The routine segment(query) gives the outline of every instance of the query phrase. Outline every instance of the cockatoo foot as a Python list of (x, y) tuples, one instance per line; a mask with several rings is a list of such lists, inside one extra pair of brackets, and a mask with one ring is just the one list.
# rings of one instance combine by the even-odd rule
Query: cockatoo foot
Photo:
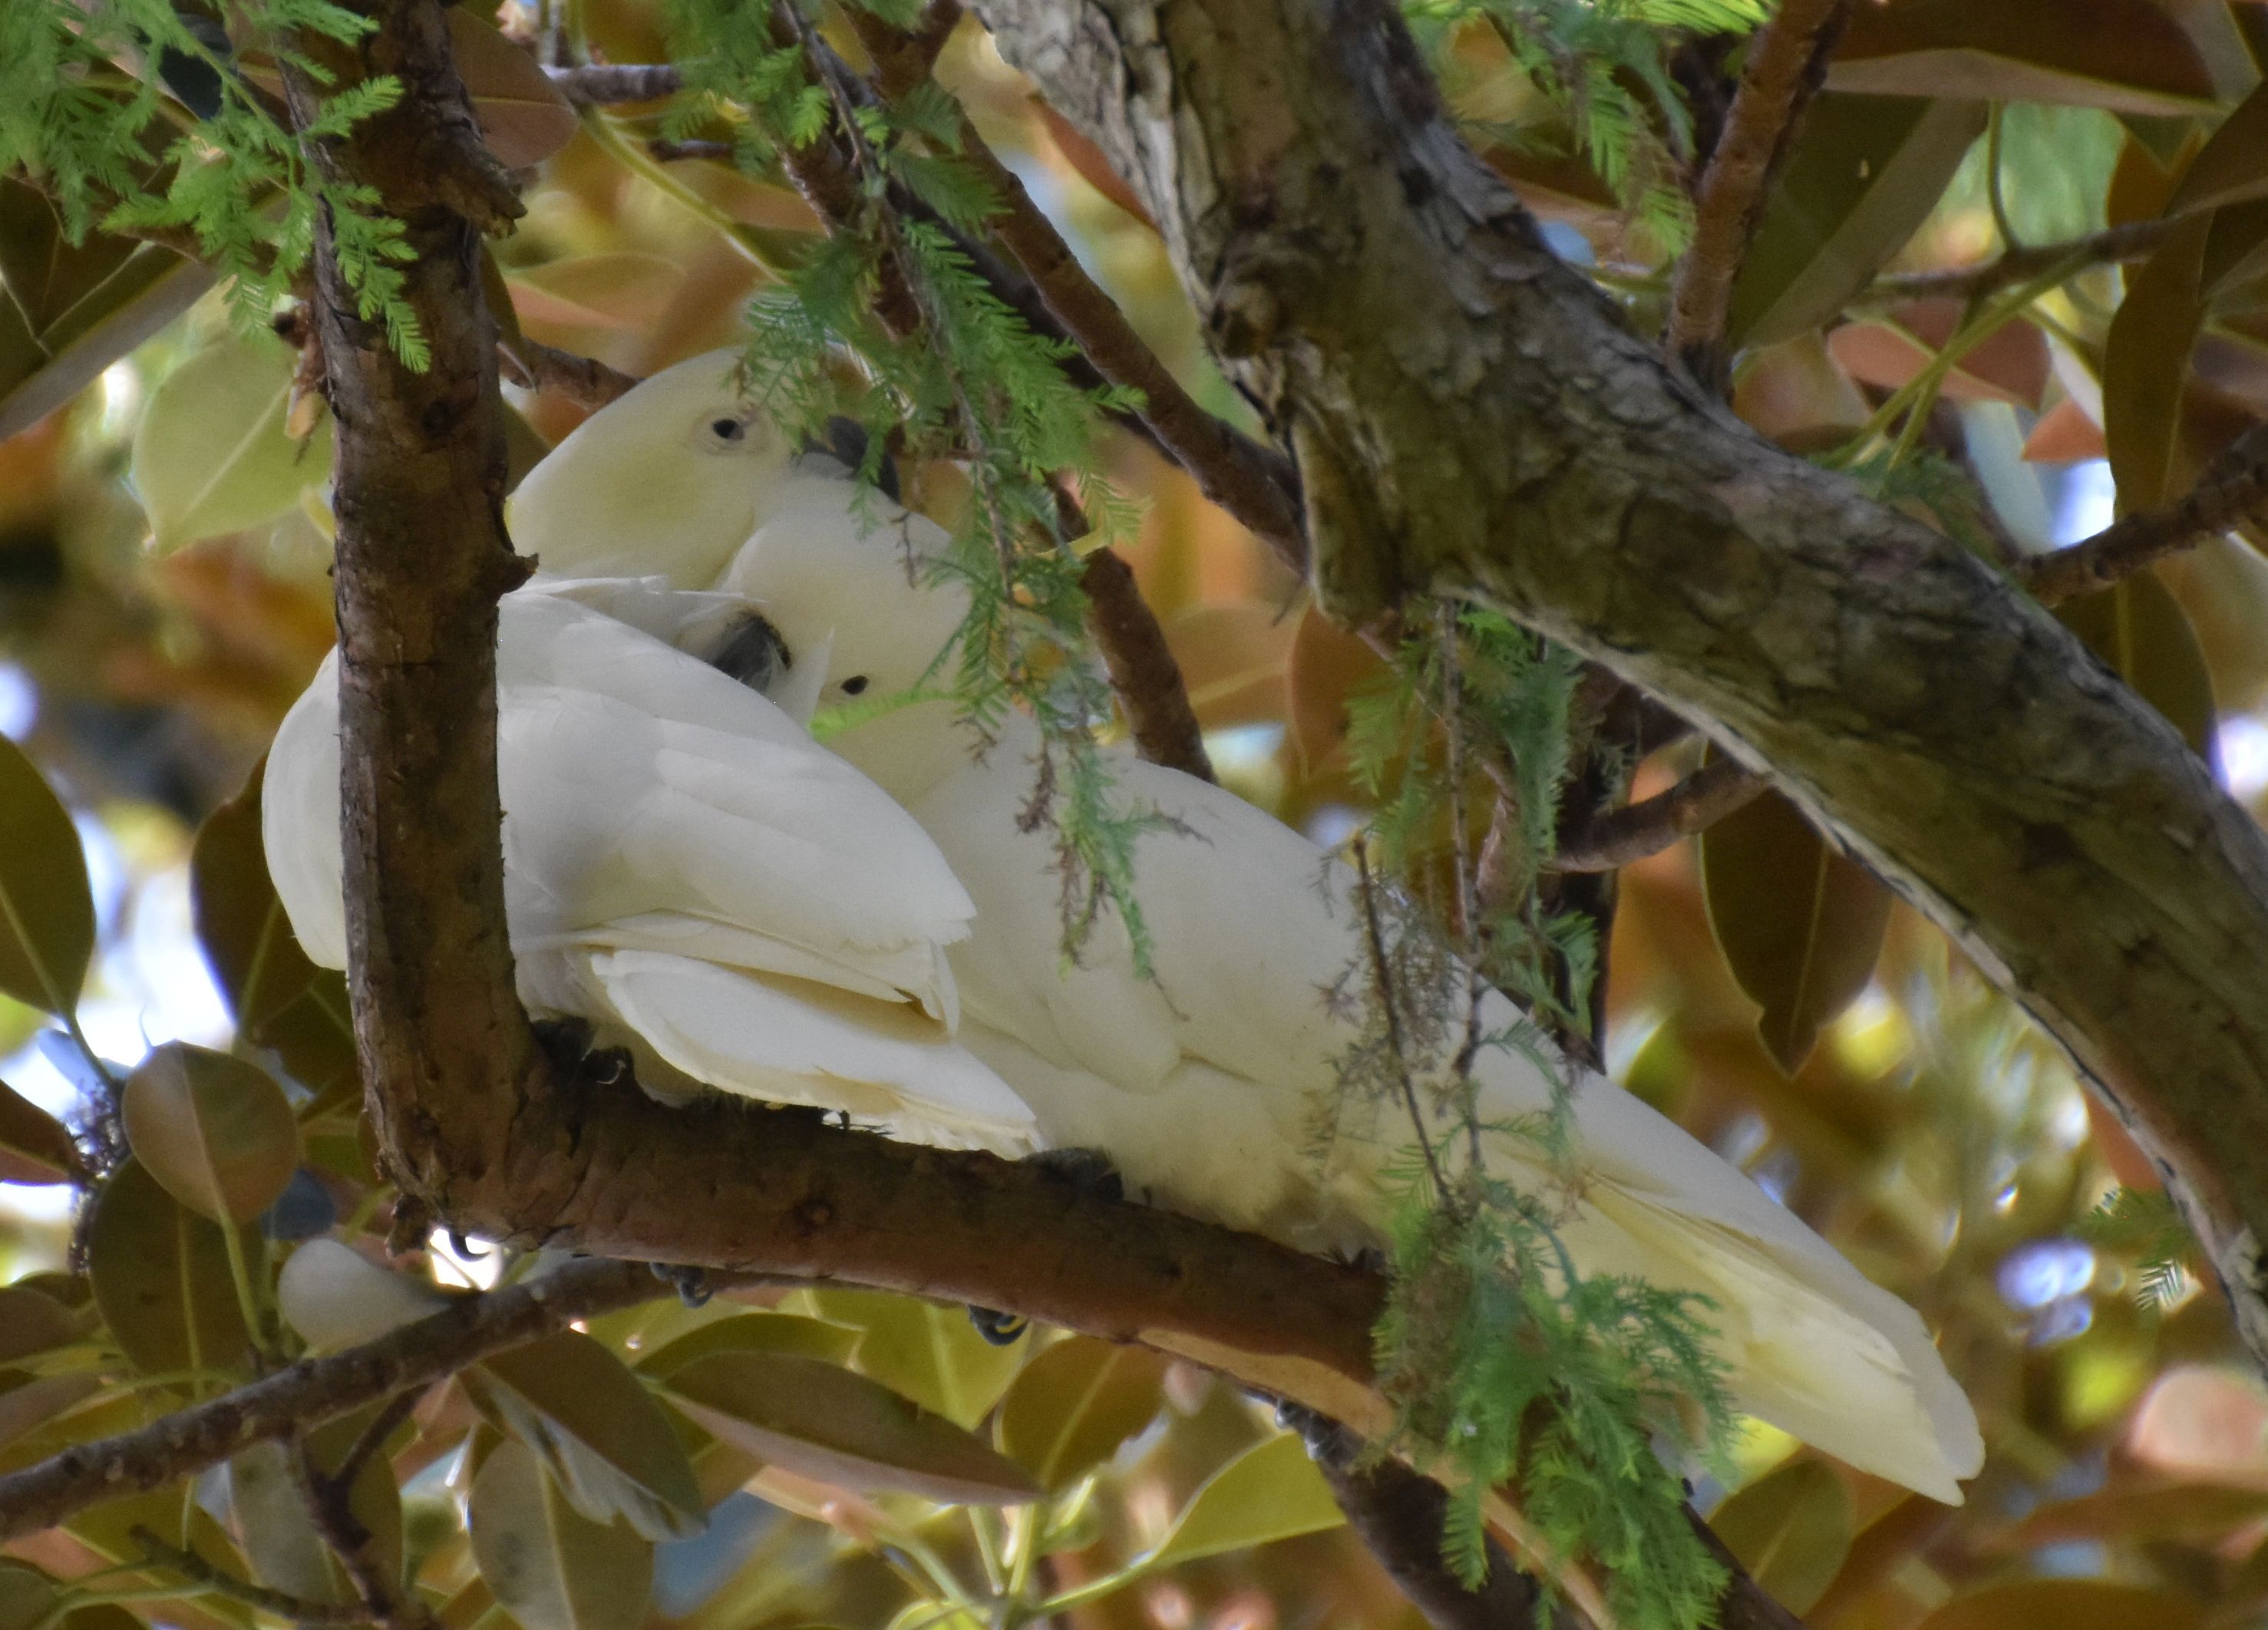
[(1099, 1149), (1085, 1148), (1062, 1148), (1041, 1150), (1025, 1157), (1022, 1163), (1046, 1171), (1068, 1183), (1085, 1195), (1113, 1200), (1126, 1199), (1123, 1179), (1107, 1155)]
[(626, 1048), (598, 1046), (593, 1024), (580, 1017), (564, 1017), (534, 1020), (533, 1026), (537, 1040), (556, 1072), (563, 1078), (590, 1089), (620, 1086), (635, 1079), (631, 1058)]
[(674, 1286), (685, 1307), (696, 1309), (704, 1306), (713, 1297), (714, 1289), (705, 1268), (696, 1266), (653, 1262), (647, 1265), (655, 1277)]

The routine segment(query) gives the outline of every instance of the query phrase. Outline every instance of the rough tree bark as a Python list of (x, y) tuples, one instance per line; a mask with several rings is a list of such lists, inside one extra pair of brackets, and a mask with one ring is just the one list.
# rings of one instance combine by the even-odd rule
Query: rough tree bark
[(1688, 384), (1546, 248), (1508, 189), (1456, 136), (1400, 18), (1383, 0), (987, 0), (980, 8), (1005, 54), (1103, 150), (1145, 202), (1225, 365), (1292, 444), (1305, 493), (1317, 583), (1328, 608), (1357, 625), (1410, 593), (1470, 593), (1569, 644), (1670, 704), (1780, 786), (1945, 927), (2067, 1047), (2155, 1154), (2220, 1272), (2255, 1353), (2268, 1355), (2268, 1289), (2257, 1242), (2268, 1237), (2268, 842), (2164, 723), (2031, 601), (1952, 543), (1764, 442)]

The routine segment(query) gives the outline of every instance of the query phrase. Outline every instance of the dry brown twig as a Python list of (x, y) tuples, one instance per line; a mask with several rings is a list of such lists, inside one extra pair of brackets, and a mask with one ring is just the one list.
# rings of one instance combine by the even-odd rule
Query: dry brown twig
[(2253, 425), (2213, 459), (2186, 496), (2170, 505), (2130, 514), (2081, 543), (2024, 560), (2017, 572), (2018, 581), (2047, 606), (2111, 585), (2170, 554), (2247, 520), (2268, 521), (2268, 422)]

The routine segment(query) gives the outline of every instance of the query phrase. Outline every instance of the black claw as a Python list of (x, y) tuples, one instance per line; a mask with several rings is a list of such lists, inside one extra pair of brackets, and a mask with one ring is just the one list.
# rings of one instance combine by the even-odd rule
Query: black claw
[(970, 1304), (967, 1310), (972, 1325), (987, 1342), (997, 1347), (1011, 1346), (1029, 1329), (1030, 1321), (1023, 1316)]
[(1123, 1182), (1106, 1154), (1097, 1149), (1077, 1148), (1046, 1149), (1026, 1157), (1026, 1163), (1057, 1177), (1087, 1195), (1114, 1200), (1125, 1199)]
[(715, 1294), (706, 1269), (696, 1266), (650, 1262), (648, 1266), (654, 1277), (671, 1284), (676, 1290), (682, 1303), (688, 1308), (698, 1308), (705, 1305)]

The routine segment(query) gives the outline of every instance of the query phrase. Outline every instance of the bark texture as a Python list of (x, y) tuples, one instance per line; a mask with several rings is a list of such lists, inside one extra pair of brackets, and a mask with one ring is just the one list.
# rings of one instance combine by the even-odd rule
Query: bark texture
[(1297, 454), (1317, 584), (1329, 609), (1358, 627), (1410, 593), (1470, 593), (1573, 647), (1668, 702), (1782, 788), (1955, 936), (2072, 1051), (2166, 1168), (2257, 1353), (2268, 1353), (2260, 1239), (2268, 1238), (2268, 843), (2166, 724), (2026, 597), (1950, 542), (1765, 444), (1677, 375), (1544, 246), (1508, 189), (1457, 137), (1397, 15), (1380, 0), (989, 0), (981, 8), (1005, 55), (1107, 153), (1149, 208), (1226, 367), (1268, 411)]

